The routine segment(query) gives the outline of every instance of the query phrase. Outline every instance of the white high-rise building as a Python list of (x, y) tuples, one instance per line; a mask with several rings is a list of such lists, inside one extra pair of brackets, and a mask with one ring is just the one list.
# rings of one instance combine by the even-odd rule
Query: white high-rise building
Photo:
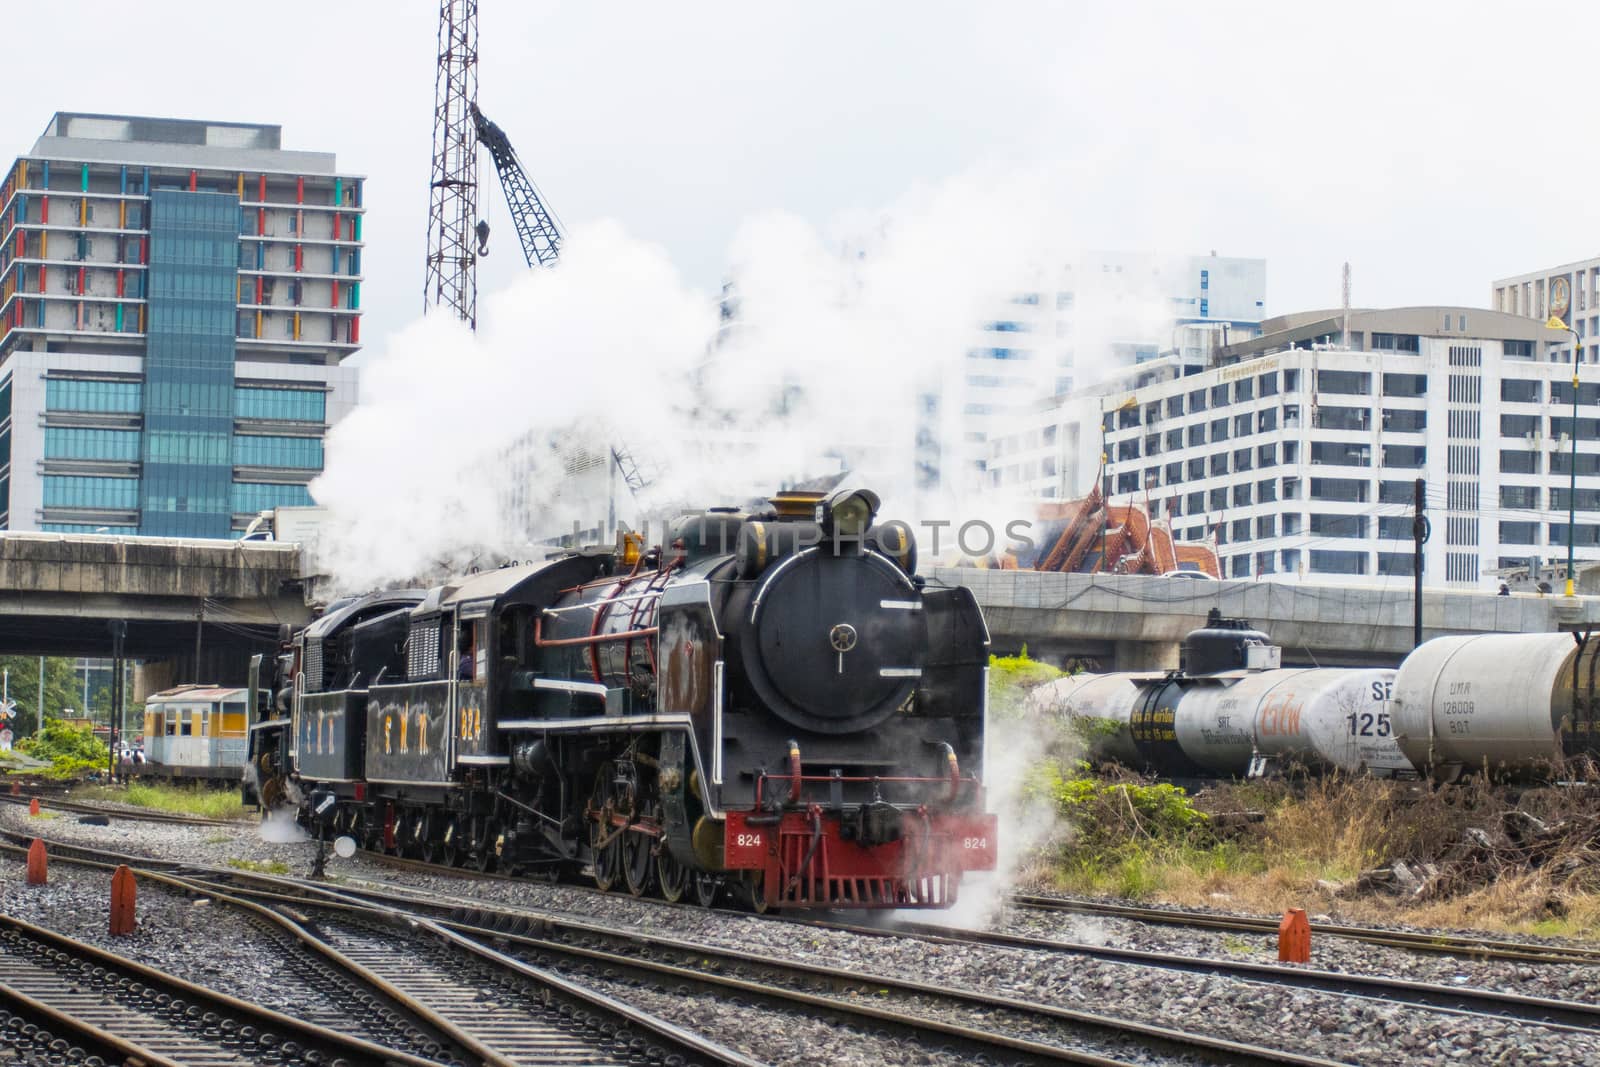
[(1051, 398), (1091, 389), (1142, 364), (1166, 359), (1187, 374), (1203, 369), (1221, 347), (1257, 336), (1265, 311), (1266, 263), (1261, 259), (1200, 256), (1169, 258), (1140, 253), (1105, 252), (1082, 255), (1052, 271), (1040, 271), (1035, 287), (1018, 294), (986, 320), (976, 324), (960, 376), (947, 384), (937, 437), (946, 443), (945, 471), (963, 470), (967, 489), (993, 484), (987, 473), (991, 438), (1015, 425), (1016, 416)]
[[(1573, 449), (1572, 397), (1571, 336), (1519, 315), (1460, 306), (1351, 311), (1347, 336), (1340, 311), (1312, 311), (1265, 320), (1261, 337), (1221, 348), (1218, 366), (1185, 377), (1176, 358), (1137, 368), (1106, 389), (1080, 391), (1038, 406), (992, 442), (989, 475), (994, 486), (1042, 498), (1076, 496), (1093, 485), (1103, 447), (1113, 499), (1132, 496), (1149, 501), (1152, 514), (1168, 518), (1180, 540), (1215, 535), (1227, 577), (1293, 576), (1316, 581), (1408, 582), (1413, 572), (1413, 511), (1416, 480), (1422, 479), (1432, 533), (1423, 553), (1427, 584), (1471, 587), (1490, 584), (1489, 572), (1538, 562), (1565, 564), (1569, 504), (1575, 503), (1574, 550), (1578, 561), (1600, 560), (1600, 381), (1578, 388), (1577, 448)], [(1577, 499), (1569, 494), (1575, 455)]]
[[(1496, 310), (1545, 322), (1550, 315), (1559, 316), (1585, 342), (1586, 362), (1597, 362), (1593, 339), (1600, 339), (1600, 257), (1588, 259), (1498, 280), (1492, 284), (1492, 307)], [(1557, 349), (1557, 361), (1571, 363), (1571, 337)]]

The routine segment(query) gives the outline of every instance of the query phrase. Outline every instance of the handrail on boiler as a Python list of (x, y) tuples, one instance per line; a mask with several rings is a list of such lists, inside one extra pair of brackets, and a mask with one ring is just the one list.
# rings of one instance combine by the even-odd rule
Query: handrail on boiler
[(653, 627), (603, 634), (594, 634), (571, 638), (545, 639), (542, 635), (542, 616), (535, 620), (534, 640), (536, 647), (545, 648), (564, 647), (590, 645), (620, 640), (628, 640), (645, 637), (658, 635), (658, 627)]

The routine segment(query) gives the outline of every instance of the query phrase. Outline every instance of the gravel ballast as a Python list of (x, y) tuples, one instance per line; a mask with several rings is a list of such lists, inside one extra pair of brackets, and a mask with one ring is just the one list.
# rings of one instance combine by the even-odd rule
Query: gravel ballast
[[(1600, 1062), (1600, 1036), (1225, 978), (1103, 961), (1067, 953), (858, 935), (749, 916), (728, 915), (535, 882), (478, 881), (393, 870), (359, 856), (351, 860), (330, 859), (329, 874), (340, 880), (372, 879), (450, 896), (545, 910), (608, 926), (672, 936), (786, 958), (897, 976), (1283, 1047), (1348, 1062), (1377, 1064), (1454, 1062), (1538, 1064)], [(1500, 962), (1421, 954), (1324, 936), (1314, 940), (1312, 967), (1593, 1002), (1600, 998), (1600, 967)], [(294, 875), (309, 871), (313, 844), (262, 842), (249, 824), (237, 831), (125, 822), (94, 828), (61, 816), (39, 829), (49, 836), (113, 850), (216, 865), (234, 861), (287, 864)], [(1029, 936), (1136, 948), (1170, 954), (1275, 962), (1275, 939), (1118, 919), (1012, 909), (991, 928)], [(662, 1013), (686, 1026), (719, 1013), (685, 998), (674, 1011), (671, 996), (661, 995)], [(869, 1055), (872, 1062), (928, 1062), (929, 1050), (899, 1051), (879, 1040)], [(822, 1058), (841, 1063), (866, 1062), (844, 1054), (862, 1035), (842, 1033), (813, 1020), (807, 1036), (822, 1040), (818, 1027), (837, 1033), (844, 1045)], [(0, 824), (13, 829), (38, 823), (20, 809), (0, 808)], [(792, 1046), (793, 1034), (762, 1052), (759, 1031), (727, 1023), (755, 1044), (752, 1055)], [(20, 864), (0, 867), (9, 885), (20, 878)], [(177, 915), (169, 917), (182, 938), (190, 934)], [(937, 913), (916, 913), (909, 918), (937, 922)]]

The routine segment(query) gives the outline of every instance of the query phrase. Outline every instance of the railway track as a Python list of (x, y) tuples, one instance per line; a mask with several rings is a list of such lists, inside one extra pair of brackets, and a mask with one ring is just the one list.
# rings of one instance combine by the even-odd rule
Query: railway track
[[(722, 998), (756, 1002), (773, 1010), (825, 1016), (845, 1025), (889, 1031), (931, 1047), (955, 1048), (969, 1056), (1003, 1051), (1017, 1062), (1115, 1064), (1134, 1050), (1154, 1051), (1193, 1063), (1325, 1065), (1329, 1060), (1214, 1037), (1052, 1006), (834, 967), (796, 963), (706, 944), (505, 910), (465, 906), (403, 894), (321, 887), (228, 872), (229, 891), (257, 900), (279, 899), (287, 892), (294, 908), (388, 908), (397, 920), (416, 924), (421, 916), (442, 931), (535, 968), (575, 975), (580, 982), (602, 977), (614, 983), (690, 988)], [(984, 1024), (953, 1021), (960, 1014)], [(200, 885), (205, 888), (227, 889), (227, 884)]]
[[(937, 944), (973, 944), (1080, 955), (1115, 962), (1304, 988), (1312, 991), (1384, 1001), (1461, 1014), (1472, 1014), (1585, 1031), (1600, 1031), (1600, 1007), (1585, 1003), (1441, 984), (1306, 968), (1136, 950), (985, 931), (967, 931), (926, 922), (898, 921), (890, 929), (810, 917), (770, 916), (775, 921), (787, 921), (873, 937), (914, 936)], [(1590, 965), (1600, 963), (1600, 952), (1486, 939), (1454, 938), (1318, 923), (1312, 928), (1328, 935), (1348, 937), (1393, 947), (1469, 956), (1473, 958)], [(1137, 919), (1150, 912), (1176, 924), (1191, 916), (1203, 921), (1195, 925), (1253, 933), (1277, 933), (1276, 920), (1224, 916), (1088, 902), (1087, 912)], [(420, 861), (378, 854), (372, 857), (389, 866), (435, 874), (457, 874), (477, 880), (511, 880), (507, 876), (445, 868)], [(1053, 910), (1077, 910), (1051, 907), (1066, 898), (1041, 897), (1041, 907)], [(696, 906), (653, 901), (658, 906), (679, 908)]]
[[(1504, 939), (1414, 932), (1331, 923), (1311, 923), (1312, 933), (1411, 951), (1467, 957), (1472, 959), (1555, 964), (1600, 965), (1600, 949), (1521, 942)], [(1015, 906), (1032, 910), (1077, 913), (1139, 921), (1261, 935), (1276, 935), (1279, 919), (1224, 915), (1194, 911), (1015, 893), (1009, 901)], [(1050, 939), (962, 930), (929, 922), (897, 922), (895, 930), (964, 940), (987, 939), (989, 943), (1006, 947), (1070, 949), (1102, 951), (1097, 947)], [(518, 881), (510, 876), (449, 867), (380, 853), (363, 852), (372, 861), (401, 870), (476, 880)], [(882, 929), (849, 924), (834, 924), (843, 929), (882, 934)], [(697, 907), (692, 904), (651, 901), (661, 907)], [(774, 916), (802, 922), (813, 921), (802, 917)]]
[[(1517, 941), (1509, 939), (1396, 930), (1385, 928), (1318, 922), (1310, 925), (1314, 935), (1352, 940), (1385, 947), (1432, 954), (1460, 956), (1483, 961), (1600, 965), (1600, 949)], [(1280, 919), (1266, 917), (1234, 916), (1189, 910), (1020, 893), (1010, 896), (1009, 904), (1027, 910), (1070, 913), (1247, 934), (1276, 935)], [(361, 854), (373, 862), (399, 870), (474, 880), (520, 881), (512, 876), (447, 866), (365, 850)], [(928, 933), (956, 932), (935, 923), (908, 924)], [(665, 907), (697, 907), (690, 903), (672, 904), (660, 900), (652, 902)]]
[[(44, 810), (82, 815), (101, 816), (113, 819), (180, 825), (238, 828), (249, 824), (239, 820), (226, 820), (151, 809), (136, 809), (89, 802), (75, 801), (52, 795), (38, 797)], [(27, 806), (34, 796), (0, 793), (0, 802), (23, 806)]]
[[(71, 1046), (116, 1062), (141, 1060), (153, 1067), (244, 1067), (267, 1062), (308, 1066), (343, 1062), (351, 1067), (432, 1067), (432, 1062), (228, 996), (10, 916), (0, 915), (0, 1002), (8, 1014), (44, 1030), (63, 1046), (45, 1051), (60, 1055)], [(19, 1024), (14, 1032), (37, 1044), (38, 1030), (25, 1036)]]
[[(328, 906), (385, 908), (391, 916), (423, 916), (458, 935), (527, 954), (536, 966), (583, 974), (625, 972), (642, 981), (653, 964), (679, 969), (669, 976), (704, 989), (722, 987), (721, 995), (757, 998), (761, 990), (722, 985), (717, 979), (760, 972), (769, 975), (768, 983), (822, 998), (811, 1011), (837, 1011), (827, 992), (858, 998), (863, 987), (884, 988), (881, 976), (802, 966), (693, 943), (615, 930), (553, 915), (448, 899), (418, 889), (349, 887), (334, 895), (318, 884), (230, 871), (193, 872), (197, 891), (216, 893), (293, 893), (298, 907)], [(1221, 976), (1391, 1002), (1449, 1012), (1579, 1031), (1600, 1031), (1600, 1008), (1587, 1004), (1475, 989), (1263, 964), (1145, 952), (1002, 934), (962, 931), (925, 924), (899, 924), (893, 929), (811, 920), (776, 918), (878, 937), (915, 937), (933, 942), (988, 945), (1084, 955), (1104, 960)], [(1233, 1049), (1220, 1062), (1303, 1062), (1266, 1050)], [(956, 1005), (952, 990), (895, 983), (905, 997), (941, 998), (945, 1007)], [(981, 996), (968, 996), (964, 1003), (971, 1011), (1032, 1010), (1034, 1005), (986, 1004)], [(437, 873), (461, 873), (411, 861), (396, 864)], [(1059, 1016), (1048, 1021), (1052, 1027), (1089, 1021)], [(1045, 1025), (1036, 1017), (1022, 1027)], [(1142, 1041), (1174, 1035), (1146, 1034)]]
[[(1310, 924), (1313, 935), (1331, 936), (1412, 951), (1463, 956), (1484, 960), (1600, 965), (1600, 950), (1468, 936), (1422, 933), (1340, 924), (1315, 922)], [(1024, 909), (1119, 918), (1142, 922), (1255, 934), (1277, 934), (1279, 920), (1272, 918), (1222, 915), (1195, 911), (1026, 894), (1013, 894), (1009, 903)]]
[[(935, 1048), (955, 1048), (972, 1057), (1003, 1052), (1014, 1062), (1118, 1065), (1156, 1049), (1193, 1063), (1327, 1065), (1332, 1061), (1184, 1031), (1054, 1007), (840, 969), (792, 963), (707, 945), (496, 909), (467, 908), (423, 895), (330, 889), (317, 883), (232, 871), (169, 867), (141, 875), (219, 901), (251, 905), (295, 925), (325, 953), (396, 1003), (414, 1010), (420, 1003), (447, 1010), (443, 1015), (418, 1014), (437, 1033), (450, 1034), (453, 1025), (480, 1044), (463, 1046), (477, 1054), (496, 1052), (513, 1022), (517, 1034), (529, 1033), (526, 992), (509, 1015), (484, 1002), (482, 989), (504, 987), (505, 974), (465, 980), (461, 953), (513, 970), (521, 977), (546, 976), (582, 986), (600, 980), (625, 989), (632, 985), (693, 991), (760, 1004), (766, 1009), (823, 1017), (870, 1032), (884, 1030)], [(57, 849), (70, 862), (111, 866), (89, 853)], [(928, 1012), (982, 1019), (983, 1026), (925, 1016)], [(407, 950), (395, 952), (396, 927), (405, 931)]]
[[(1600, 1008), (1583, 1002), (1566, 1001), (1450, 985), (1296, 967), (1126, 949), (986, 931), (967, 931), (925, 922), (897, 921), (891, 929), (808, 917), (771, 916), (774, 921), (787, 921), (873, 937), (913, 936), (938, 944), (969, 944), (1081, 955), (1114, 962), (1220, 976), (1402, 1004), (1454, 1013), (1513, 1019), (1530, 1024), (1600, 1032)], [(1428, 939), (1426, 935), (1411, 935), (1394, 939), (1394, 947), (1417, 948), (1427, 939), (1427, 950), (1484, 958), (1592, 965), (1600, 961), (1600, 954), (1574, 948), (1563, 952), (1537, 953), (1546, 946), (1467, 939)], [(1276, 934), (1276, 921), (1247, 919), (1239, 926), (1222, 926), (1230, 917), (1190, 913), (1219, 923), (1217, 928)], [(1319, 924), (1323, 932), (1337, 936), (1357, 936), (1380, 943), (1390, 931)], [(450, 870), (407, 859), (393, 865), (437, 873)], [(1148, 910), (1167, 916), (1184, 913), (1131, 907), (1130, 919)], [(652, 902), (666, 907), (690, 907), (694, 905)], [(1124, 909), (1108, 905), (1105, 913), (1115, 914)], [(395, 857), (383, 857), (385, 863), (394, 863)]]
[[(313, 950), (323, 964), (322, 988), (330, 968), (349, 991), (349, 1012), (336, 1013), (338, 1018), (376, 1020), (397, 1046), (421, 1048), (425, 1057), (390, 1055), (381, 1062), (526, 1067), (556, 1063), (606, 1063), (725, 1064), (731, 1067), (758, 1067), (756, 1062), (568, 980), (508, 958), (423, 918), (370, 909), (329, 920), (276, 910), (226, 891), (225, 885), (176, 876), (170, 863), (161, 870), (134, 868), (140, 878), (246, 910), (259, 924), (278, 927), (277, 941), (287, 932), (294, 948)], [(175, 1061), (205, 1067), (300, 1060), (208, 1058), (202, 1049), (190, 1049)], [(106, 870), (116, 864), (78, 849), (55, 846), (56, 860)], [(279, 905), (300, 901), (299, 896), (257, 894)], [(296, 962), (296, 973), (304, 979), (318, 977)], [(210, 876), (226, 879), (226, 871), (207, 870)], [(368, 1062), (343, 1057), (353, 1067)]]

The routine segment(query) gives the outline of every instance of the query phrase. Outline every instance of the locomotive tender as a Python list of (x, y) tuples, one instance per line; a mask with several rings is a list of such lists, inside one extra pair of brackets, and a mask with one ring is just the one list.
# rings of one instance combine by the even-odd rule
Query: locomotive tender
[(436, 861), (554, 875), (564, 869), (586, 869), (600, 887), (710, 902), (725, 884), (755, 907), (945, 907), (954, 902), (962, 873), (996, 866), (996, 818), (985, 811), (982, 781), (988, 637), (980, 611), (966, 588), (928, 588), (915, 575), (915, 545), (903, 524), (874, 525), (875, 493), (782, 493), (759, 515), (718, 508), (677, 519), (661, 547), (648, 553), (628, 534), (619, 550), (590, 550), (484, 573), (436, 589), (379, 592), (335, 605), (266, 663), (253, 661), (250, 756), (258, 798), (268, 806), (286, 795), (368, 845)]

